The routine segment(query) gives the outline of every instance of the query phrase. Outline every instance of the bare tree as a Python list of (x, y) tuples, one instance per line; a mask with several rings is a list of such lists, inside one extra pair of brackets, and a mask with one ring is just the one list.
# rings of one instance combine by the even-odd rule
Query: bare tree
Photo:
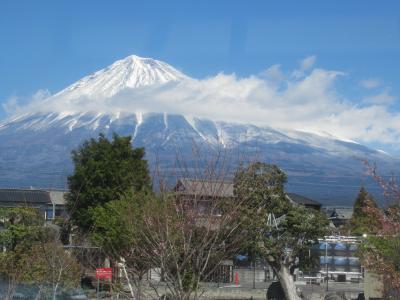
[[(243, 239), (240, 215), (241, 202), (233, 199), (232, 184), (227, 182), (227, 177), (232, 173), (229, 169), (232, 165), (227, 151), (220, 149), (214, 150), (210, 156), (210, 148), (206, 151), (194, 146), (192, 154), (188, 160), (177, 150), (176, 167), (168, 173), (157, 165), (153, 175), (154, 180), (159, 188), (159, 193), (151, 193), (147, 191), (128, 193), (123, 199), (111, 202), (103, 207), (96, 208), (94, 215), (96, 233), (92, 236), (97, 244), (120, 266), (131, 297), (139, 300), (144, 294), (142, 287), (145, 276), (151, 270), (153, 275), (156, 271), (162, 280), (168, 293), (176, 299), (198, 299), (202, 293), (200, 282), (208, 280), (216, 271), (223, 260), (230, 259), (241, 250)], [(185, 182), (185, 187), (179, 186), (171, 191), (167, 183), (171, 178), (180, 183)], [(159, 295), (166, 293), (149, 280), (150, 287)]]
[(0, 255), (1, 269), (8, 280), (8, 291), (5, 297), (11, 299), (17, 285), (23, 283), (28, 283), (33, 287), (37, 287), (37, 291), (35, 299), (40, 299), (42, 293), (48, 293), (50, 287), (52, 298), (55, 299), (60, 287), (77, 287), (79, 283), (80, 274), (78, 265), (75, 259), (63, 249), (62, 245), (59, 240), (59, 233), (56, 226), (48, 225), (44, 228), (42, 219), (35, 209), (29, 208), (14, 208), (2, 213), (8, 218), (9, 227), (8, 225), (0, 237), (4, 244), (6, 250)]
[(47, 241), (36, 244), (32, 247), (29, 256), (24, 257), (22, 263), (28, 266), (35, 266), (35, 271), (30, 273), (25, 274), (25, 281), (35, 283), (38, 287), (38, 294), (45, 292), (50, 289), (51, 299), (56, 300), (61, 288), (75, 288), (79, 286), (80, 278), (80, 269), (76, 259), (67, 252), (58, 241)]
[(21, 278), (24, 272), (17, 263), (13, 253), (8, 252), (8, 253), (4, 252), (0, 254), (0, 270), (2, 270), (0, 275), (4, 283), (1, 293), (5, 300), (9, 300), (13, 299), (17, 286), (21, 282)]
[(385, 299), (397, 299), (400, 294), (400, 271), (399, 273), (400, 260), (400, 188), (398, 180), (394, 174), (385, 177), (378, 172), (376, 165), (370, 163), (365, 161), (367, 172), (380, 186), (387, 201), (387, 205), (382, 208), (371, 206), (365, 208), (364, 210), (370, 218), (369, 226), (374, 235), (367, 235), (359, 252), (363, 263), (366, 268), (382, 276), (384, 283), (384, 295)]
[(223, 260), (230, 259), (241, 250), (245, 240), (242, 231), (242, 225), (240, 216), (242, 203), (240, 199), (233, 199), (232, 183), (228, 181), (230, 163), (228, 153), (220, 149), (212, 155), (203, 156), (201, 151), (195, 147), (190, 166), (183, 159), (177, 160), (181, 177), (188, 177), (180, 179), (174, 191), (170, 192), (163, 191), (160, 195), (147, 204), (143, 213), (143, 225), (140, 233), (143, 244), (144, 260), (160, 270), (160, 275), (166, 284), (167, 292), (175, 299), (198, 299), (202, 293), (201, 282), (206, 281), (213, 275), (220, 266)]

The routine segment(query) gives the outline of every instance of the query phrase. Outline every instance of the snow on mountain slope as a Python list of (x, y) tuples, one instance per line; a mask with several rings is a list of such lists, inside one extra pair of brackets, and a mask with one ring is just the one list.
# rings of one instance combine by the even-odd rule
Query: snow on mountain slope
[[(173, 127), (169, 126), (168, 117), (174, 115), (159, 111), (159, 107), (153, 106), (154, 111), (146, 114), (135, 108), (136, 102), (132, 101), (130, 108), (113, 105), (118, 93), (130, 91), (123, 96), (129, 99), (135, 99), (135, 93), (140, 90), (157, 86), (163, 86), (171, 82), (179, 82), (192, 79), (166, 63), (153, 59), (132, 55), (115, 62), (109, 66), (79, 80), (75, 83), (43, 101), (42, 106), (46, 110), (27, 112), (14, 116), (0, 123), (0, 132), (12, 128), (17, 131), (29, 130), (36, 131), (44, 131), (48, 129), (57, 128), (65, 133), (70, 132), (78, 128), (95, 131), (113, 129), (113, 123), (118, 123), (121, 119), (134, 117), (135, 122), (134, 129), (130, 134), (136, 139), (142, 129), (145, 117), (155, 113), (163, 113), (164, 133), (173, 131)], [(275, 130), (270, 127), (211, 120), (194, 116), (196, 112), (189, 116), (183, 116), (186, 124), (180, 123), (184, 128), (187, 124), (194, 136), (202, 141), (212, 145), (221, 145), (225, 148), (230, 148), (249, 143), (271, 144), (288, 143), (292, 145), (303, 145), (333, 154), (341, 155), (345, 152), (348, 153), (351, 147), (353, 153), (356, 149), (367, 148), (345, 140), (342, 140), (328, 134), (316, 134), (292, 130)], [(148, 98), (143, 101), (152, 103), (151, 94), (138, 94)], [(93, 101), (95, 105), (85, 107), (84, 103)], [(105, 106), (100, 100), (108, 99)], [(181, 132), (178, 127), (174, 127), (180, 134), (188, 132)], [(49, 104), (56, 104), (57, 108)], [(172, 139), (170, 134), (167, 139)]]
[(179, 81), (188, 78), (187, 76), (166, 63), (149, 58), (143, 58), (135, 55), (131, 55), (121, 60), (115, 62), (106, 68), (92, 74), (81, 79), (60, 92), (54, 95), (54, 97), (68, 99), (72, 99), (81, 97), (96, 98), (106, 98), (111, 97), (119, 92), (129, 88), (137, 88), (166, 83), (173, 81)]
[[(132, 136), (134, 146), (144, 146), (152, 169), (156, 161), (166, 170), (175, 170), (176, 152), (190, 159), (193, 154), (193, 144), (204, 145), (207, 150), (224, 149), (233, 153), (241, 153), (249, 160), (255, 158), (277, 164), (289, 174), (289, 189), (323, 201), (332, 200), (332, 197), (346, 201), (355, 195), (362, 179), (362, 166), (360, 159), (368, 159), (379, 162), (381, 166), (399, 166), (399, 161), (387, 154), (328, 134), (302, 132), (294, 130), (279, 130), (269, 127), (214, 120), (196, 116), (196, 110), (190, 115), (167, 113), (155, 105), (152, 112), (135, 109), (136, 102), (128, 109), (120, 108), (108, 111), (103, 109), (113, 107), (114, 96), (125, 91), (130, 92), (123, 96), (134, 100), (134, 93), (157, 86), (168, 87), (170, 83), (179, 83), (190, 78), (167, 64), (153, 59), (130, 56), (104, 69), (85, 77), (58, 93), (42, 101), (60, 102), (61, 110), (30, 111), (13, 116), (0, 123), (0, 187), (65, 187), (66, 178), (73, 169), (69, 153), (86, 139), (96, 137), (100, 132), (110, 136), (114, 133)], [(99, 111), (70, 110), (68, 104), (77, 99), (93, 101), (96, 108), (100, 103), (96, 101), (105, 98), (112, 104)], [(142, 100), (151, 103), (151, 94), (143, 93), (149, 97)]]
[[(294, 130), (288, 131), (277, 130), (267, 127), (260, 127), (249, 124), (243, 124), (211, 120), (166, 113), (103, 113), (84, 112), (80, 113), (35, 113), (22, 115), (7, 122), (0, 123), (0, 137), (5, 134), (14, 134), (25, 133), (43, 135), (56, 131), (60, 135), (70, 135), (78, 131), (85, 131), (88, 136), (101, 132), (110, 133), (114, 131), (120, 133), (122, 123), (125, 128), (123, 134), (130, 134), (134, 142), (144, 145), (149, 142), (151, 135), (158, 135), (155, 139), (161, 146), (174, 142), (178, 143), (184, 141), (188, 142), (203, 143), (213, 147), (222, 147), (228, 149), (234, 149), (239, 147), (260, 148), (267, 145), (273, 145), (278, 148), (283, 144), (295, 147), (306, 147), (310, 153), (317, 151), (332, 155), (345, 157), (374, 155), (383, 158), (391, 158), (388, 154), (381, 151), (371, 149), (357, 143), (341, 140), (332, 136), (323, 136)], [(131, 129), (126, 131), (127, 126)]]
[(211, 151), (225, 149), (230, 153), (242, 154), (248, 160), (255, 158), (277, 164), (285, 170), (289, 176), (288, 189), (325, 202), (339, 201), (343, 204), (355, 195), (361, 180), (366, 181), (362, 174), (363, 167), (360, 159), (365, 158), (378, 162), (380, 166), (396, 166), (400, 162), (386, 154), (358, 144), (341, 141), (336, 139), (298, 132), (289, 134), (266, 127), (225, 122), (217, 122), (210, 120), (163, 113), (125, 113), (115, 114), (83, 113), (72, 114), (60, 113), (39, 113), (26, 115), (0, 124), (0, 187), (27, 187), (31, 186), (64, 188), (68, 174), (72, 171), (70, 152), (88, 138), (95, 137), (100, 133), (110, 136), (115, 132), (122, 135), (132, 135), (133, 145), (145, 147), (151, 170), (157, 161), (165, 171), (174, 170), (177, 153), (190, 160), (194, 144)]

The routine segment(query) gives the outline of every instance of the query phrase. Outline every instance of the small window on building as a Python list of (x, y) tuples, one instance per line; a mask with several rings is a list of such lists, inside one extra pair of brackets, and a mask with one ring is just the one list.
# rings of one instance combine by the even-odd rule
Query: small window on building
[(46, 220), (52, 220), (54, 218), (53, 213), (53, 209), (46, 209)]

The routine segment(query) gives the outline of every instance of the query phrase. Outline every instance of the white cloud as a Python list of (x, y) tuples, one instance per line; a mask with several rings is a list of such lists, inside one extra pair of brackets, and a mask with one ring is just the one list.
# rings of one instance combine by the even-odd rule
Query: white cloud
[(8, 114), (13, 114), (17, 112), (19, 107), (18, 105), (19, 97), (15, 95), (13, 95), (9, 97), (2, 103), (2, 107), (4, 111)]
[(40, 101), (44, 100), (50, 97), (51, 93), (46, 89), (39, 89), (39, 90), (35, 92), (32, 96), (28, 97), (23, 97), (15, 95), (13, 95), (9, 97), (1, 104), (3, 109), (6, 113), (7, 115), (11, 115), (17, 113), (22, 110), (26, 110), (28, 105), (28, 107), (32, 107), (32, 104), (36, 104), (37, 102), (40, 107)]
[(302, 60), (301, 59), (300, 66), (300, 70), (304, 71), (308, 70), (313, 67), (316, 61), (316, 56), (314, 55), (312, 56), (307, 57)]
[(264, 79), (268, 82), (272, 82), (279, 83), (286, 79), (287, 77), (282, 70), (280, 65), (278, 64), (276, 64), (259, 73), (259, 76)]
[(44, 101), (45, 93), (39, 94), (25, 110), (38, 110), (70, 112), (94, 111), (114, 113), (121, 112), (162, 112), (229, 121), (271, 126), (272, 127), (305, 130), (316, 132), (327, 132), (337, 136), (362, 142), (377, 142), (391, 144), (400, 143), (400, 113), (391, 111), (388, 105), (394, 99), (387, 90), (368, 99), (348, 99), (339, 93), (335, 84), (339, 77), (343, 77), (344, 72), (314, 68), (316, 58), (312, 56), (302, 61), (298, 70), (304, 73), (301, 77), (293, 76), (293, 71), (284, 72), (279, 65), (274, 65), (258, 75), (240, 78), (233, 74), (222, 73), (201, 80), (189, 79), (176, 84), (127, 90), (112, 97), (103, 99), (82, 97), (77, 99), (51, 97)]
[(51, 92), (47, 89), (39, 89), (33, 94), (32, 99), (34, 101), (40, 101), (50, 97), (51, 96)]
[(364, 102), (366, 103), (375, 104), (386, 104), (388, 105), (393, 103), (396, 99), (397, 98), (390, 94), (388, 89), (385, 89), (385, 90), (377, 94), (368, 96), (364, 98)]
[(305, 76), (306, 71), (310, 70), (315, 64), (316, 60), (316, 56), (314, 55), (307, 57), (300, 61), (299, 64), (299, 69), (297, 69), (292, 72), (292, 76), (297, 79), (301, 78)]
[(362, 80), (359, 82), (362, 87), (368, 89), (373, 89), (379, 87), (383, 84), (381, 80), (376, 78), (370, 78), (372, 79), (368, 79)]

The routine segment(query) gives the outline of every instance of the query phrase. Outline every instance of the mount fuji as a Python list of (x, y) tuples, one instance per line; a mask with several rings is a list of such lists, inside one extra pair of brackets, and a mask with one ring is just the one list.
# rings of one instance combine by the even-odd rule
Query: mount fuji
[[(384, 170), (392, 169), (400, 165), (400, 160), (381, 151), (372, 149), (352, 141), (341, 139), (326, 133), (312, 133), (295, 130), (282, 130), (265, 126), (214, 120), (198, 116), (194, 112), (188, 115), (164, 111), (152, 102), (153, 91), (167, 90), (181, 84), (196, 80), (184, 74), (166, 63), (149, 58), (143, 58), (132, 55), (88, 76), (83, 78), (61, 91), (37, 103), (33, 103), (9, 118), (0, 122), (0, 187), (17, 187), (66, 188), (66, 177), (74, 170), (69, 153), (86, 139), (97, 136), (101, 132), (110, 137), (114, 132), (123, 135), (131, 135), (134, 147), (145, 147), (151, 170), (156, 163), (164, 170), (173, 171), (176, 167), (175, 159), (177, 153), (188, 159), (193, 153), (193, 145), (201, 145), (207, 151), (223, 149), (232, 153), (241, 153), (245, 158), (255, 157), (264, 161), (277, 164), (288, 174), (287, 189), (318, 200), (325, 204), (351, 204), (361, 184), (368, 185), (373, 193), (375, 188), (370, 179), (363, 174), (363, 159), (375, 162)], [(135, 104), (141, 102), (146, 104), (146, 110), (138, 106), (135, 110)]]
[(85, 96), (92, 98), (106, 98), (111, 97), (124, 90), (163, 84), (169, 82), (179, 81), (189, 78), (171, 66), (163, 62), (149, 58), (142, 58), (135, 55), (131, 55), (122, 60), (118, 60), (110, 66), (94, 73), (81, 79), (55, 95), (56, 98), (75, 99)]

